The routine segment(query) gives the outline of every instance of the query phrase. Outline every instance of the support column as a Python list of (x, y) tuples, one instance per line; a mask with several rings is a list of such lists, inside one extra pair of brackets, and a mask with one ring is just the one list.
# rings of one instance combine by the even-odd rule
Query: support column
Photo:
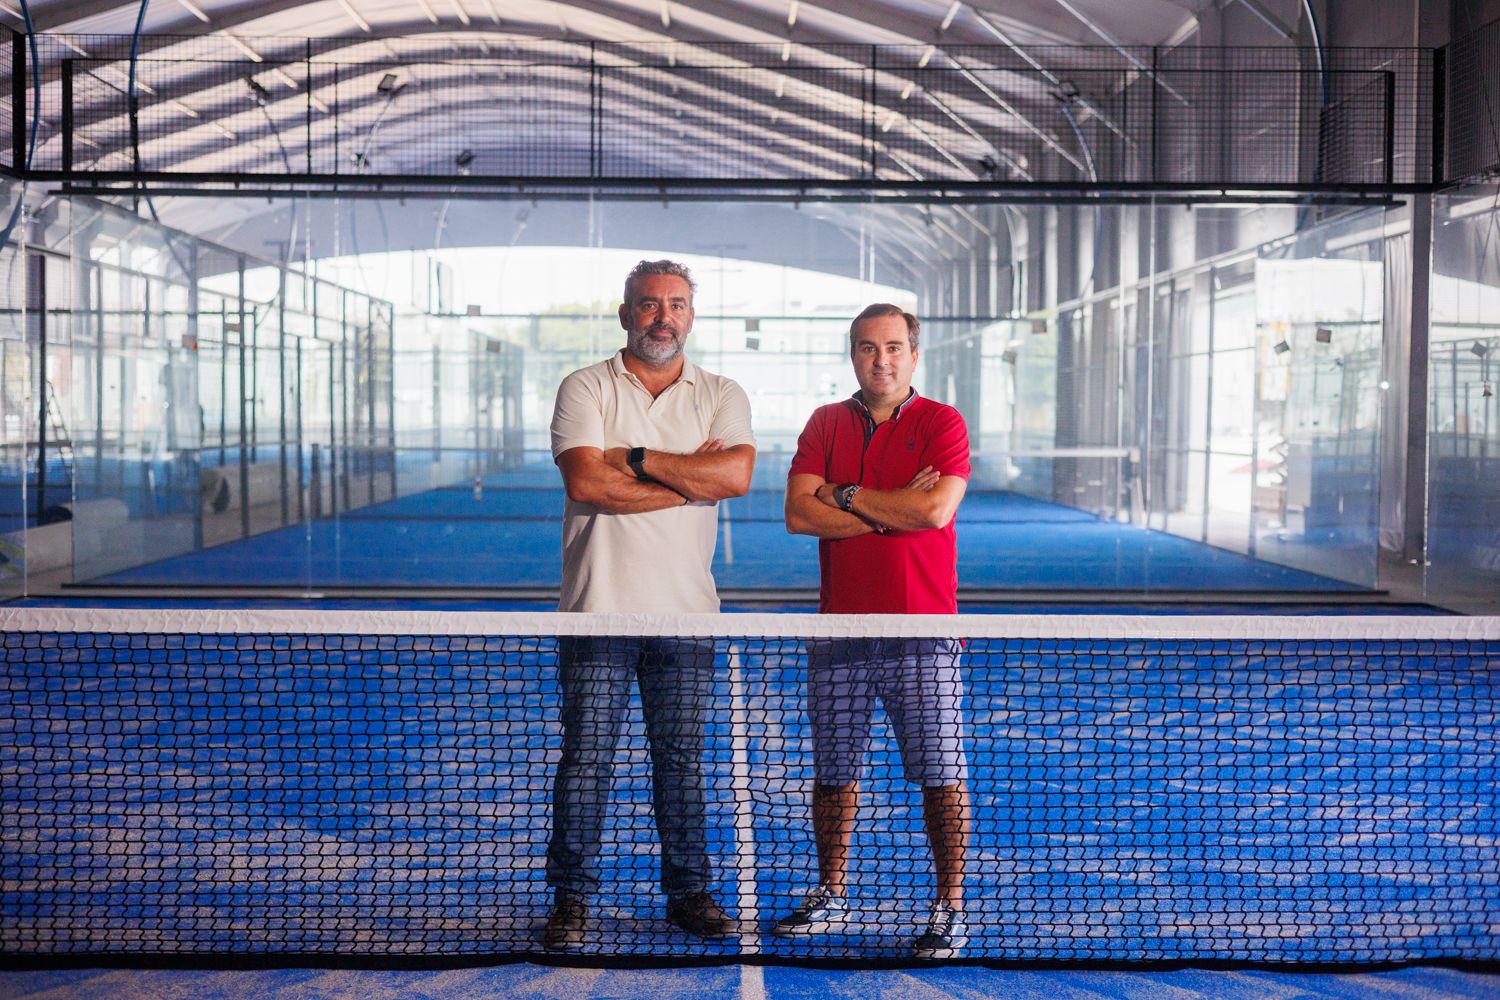
[(1409, 562), (1420, 562), (1424, 560), (1427, 504), (1429, 352), (1432, 255), (1432, 197), (1428, 193), (1411, 196), (1411, 290), (1409, 323), (1410, 337), (1406, 374), (1407, 388), (1403, 513), (1403, 558)]

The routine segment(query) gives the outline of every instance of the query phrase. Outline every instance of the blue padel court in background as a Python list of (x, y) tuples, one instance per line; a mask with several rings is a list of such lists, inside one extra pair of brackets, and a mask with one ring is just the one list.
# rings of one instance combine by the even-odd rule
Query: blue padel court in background
[[(550, 462), (534, 462), (519, 469), (486, 475), (476, 491), (470, 484), (434, 489), (79, 582), (94, 585), (294, 587), (311, 586), (555, 589), (559, 585), (561, 522), (564, 499), (559, 473)], [(1088, 512), (1018, 494), (972, 488), (958, 511), (959, 590), (1181, 592), (1364, 594), (1367, 588), (1158, 531), (1102, 519)], [(771, 473), (759, 474), (750, 494), (722, 503), (714, 573), (721, 590), (817, 590), (817, 540), (786, 533), (782, 520), (783, 486)]]

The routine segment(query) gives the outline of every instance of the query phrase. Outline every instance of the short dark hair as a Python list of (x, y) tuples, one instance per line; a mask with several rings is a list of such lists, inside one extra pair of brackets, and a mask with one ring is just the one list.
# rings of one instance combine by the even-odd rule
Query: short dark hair
[(889, 316), (899, 316), (906, 322), (910, 349), (913, 353), (918, 351), (920, 324), (916, 316), (903, 310), (898, 306), (888, 303), (876, 303), (866, 307), (851, 323), (849, 330), (850, 350), (852, 355), (856, 345), (855, 337), (857, 328), (860, 323), (867, 320)]
[(689, 269), (683, 264), (667, 259), (653, 261), (641, 260), (631, 271), (625, 281), (623, 301), (627, 307), (631, 305), (633, 288), (638, 279), (651, 275), (664, 275), (677, 277), (683, 279), (689, 287), (689, 304), (691, 305), (697, 287)]

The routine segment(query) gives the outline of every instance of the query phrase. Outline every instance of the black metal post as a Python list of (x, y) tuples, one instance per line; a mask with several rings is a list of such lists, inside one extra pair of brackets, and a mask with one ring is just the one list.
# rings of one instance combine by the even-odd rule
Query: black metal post
[(13, 168), (18, 174), (27, 167), (27, 117), (26, 104), (27, 81), (26, 50), (27, 40), (24, 34), (12, 32), (12, 118)]
[(869, 98), (868, 144), (869, 150), (868, 175), (871, 182), (878, 178), (879, 153), (878, 148), (878, 115), (879, 91), (878, 46), (870, 46)]
[(29, 283), (31, 290), (31, 306), (34, 314), (37, 343), (37, 367), (35, 382), (38, 388), (37, 484), (36, 497), (36, 524), (41, 525), (46, 507), (47, 475), (49, 381), (47, 374), (47, 314), (46, 259), (42, 254), (33, 254), (30, 259)]
[[(200, 384), (201, 366), (199, 269), (199, 243), (195, 240), (189, 243), (189, 267), (187, 295), (187, 332), (191, 345), (193, 372), (193, 392), (192, 405), (195, 411), (192, 416), (197, 430), (194, 441), (191, 483), (196, 484), (200, 481), (206, 430), (202, 405)], [(194, 508), (193, 528), (194, 532), (194, 549), (203, 548), (203, 528), (202, 505), (200, 501)]]
[(599, 74), (596, 51), (596, 41), (589, 41), (590, 138), (590, 177), (597, 180), (602, 174), (602, 81)]
[(302, 337), (297, 337), (294, 342), (295, 376), (295, 449), (297, 477), (297, 522), (302, 523), (307, 520), (307, 486), (304, 480), (303, 464), (304, 460), (304, 438), (302, 384), (303, 377), (302, 354)]
[(1396, 96), (1396, 77), (1394, 72), (1386, 70), (1383, 74), (1385, 99), (1384, 116), (1384, 182), (1389, 185), (1394, 183), (1395, 128)]
[(61, 158), (62, 170), (66, 173), (71, 173), (73, 169), (74, 151), (74, 59), (64, 59), (61, 66), (61, 133), (62, 143)]
[(1447, 182), (1446, 153), (1447, 52), (1448, 45), (1434, 50), (1433, 76), (1432, 157), (1430, 181), (1435, 185)]
[(288, 525), (290, 516), (289, 495), (287, 420), (286, 407), (288, 395), (287, 388), (286, 337), (286, 270), (284, 266), (278, 270), (279, 281), (278, 300), (278, 343), (279, 433), (278, 437), (279, 447), (281, 524)]
[[(312, 134), (313, 112), (313, 76), (311, 60), (312, 56), (312, 41), (310, 37), (306, 40), (305, 55), (305, 79), (306, 101), (305, 118), (306, 140), (306, 157), (307, 171), (310, 175), (313, 171), (313, 138)], [(291, 259), (290, 250), (287, 259)]]
[(1150, 91), (1151, 96), (1150, 107), (1150, 157), (1149, 176), (1153, 183), (1159, 182), (1158, 172), (1159, 168), (1158, 146), (1160, 125), (1159, 116), (1159, 62), (1160, 46), (1153, 46)]
[(249, 461), (247, 433), (248, 412), (246, 364), (245, 261), (243, 257), (237, 259), (238, 285), (238, 315), (239, 411), (239, 491), (242, 537), (250, 537), (250, 509), (248, 492), (249, 480)]

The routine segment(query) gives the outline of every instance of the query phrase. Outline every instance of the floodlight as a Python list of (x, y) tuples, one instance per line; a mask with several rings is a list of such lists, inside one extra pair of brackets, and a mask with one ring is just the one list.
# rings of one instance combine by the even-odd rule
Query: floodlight
[(746, 318), (744, 322), (745, 331), (748, 333), (755, 333), (760, 331), (760, 322), (759, 318)]
[(1490, 398), (1494, 395), (1491, 383), (1489, 382), (1484, 382), (1482, 389), (1482, 398)]
[(475, 154), (471, 150), (465, 149), (456, 156), (454, 160), (455, 166), (460, 170), (466, 172), (475, 158)]
[(1048, 322), (1044, 319), (1035, 319), (1031, 321), (1031, 332), (1034, 334), (1045, 334), (1048, 330)]
[(1017, 353), (1013, 350), (1006, 349), (1001, 355), (1002, 362), (1013, 365), (1016, 364), (1018, 357)]
[(752, 351), (759, 351), (760, 347), (760, 338), (747, 336), (745, 340), (746, 349)]
[(398, 77), (393, 73), (385, 73), (377, 85), (377, 91), (384, 94), (393, 94), (399, 84)]
[(998, 164), (994, 158), (987, 154), (979, 157), (978, 164), (983, 173), (992, 178), (994, 177), (998, 168)]
[(1331, 328), (1325, 327), (1317, 327), (1315, 331), (1315, 339), (1320, 343), (1326, 344), (1331, 343), (1333, 335)]
[(1284, 339), (1278, 342), (1272, 347), (1276, 354), (1281, 355), (1290, 351), (1292, 346)]
[(1471, 346), (1470, 351), (1478, 357), (1483, 358), (1488, 354), (1489, 349), (1483, 342), (1476, 342)]
[(482, 314), (481, 306), (477, 304), (468, 304), (466, 308), (466, 315), (469, 317), (480, 317)]

